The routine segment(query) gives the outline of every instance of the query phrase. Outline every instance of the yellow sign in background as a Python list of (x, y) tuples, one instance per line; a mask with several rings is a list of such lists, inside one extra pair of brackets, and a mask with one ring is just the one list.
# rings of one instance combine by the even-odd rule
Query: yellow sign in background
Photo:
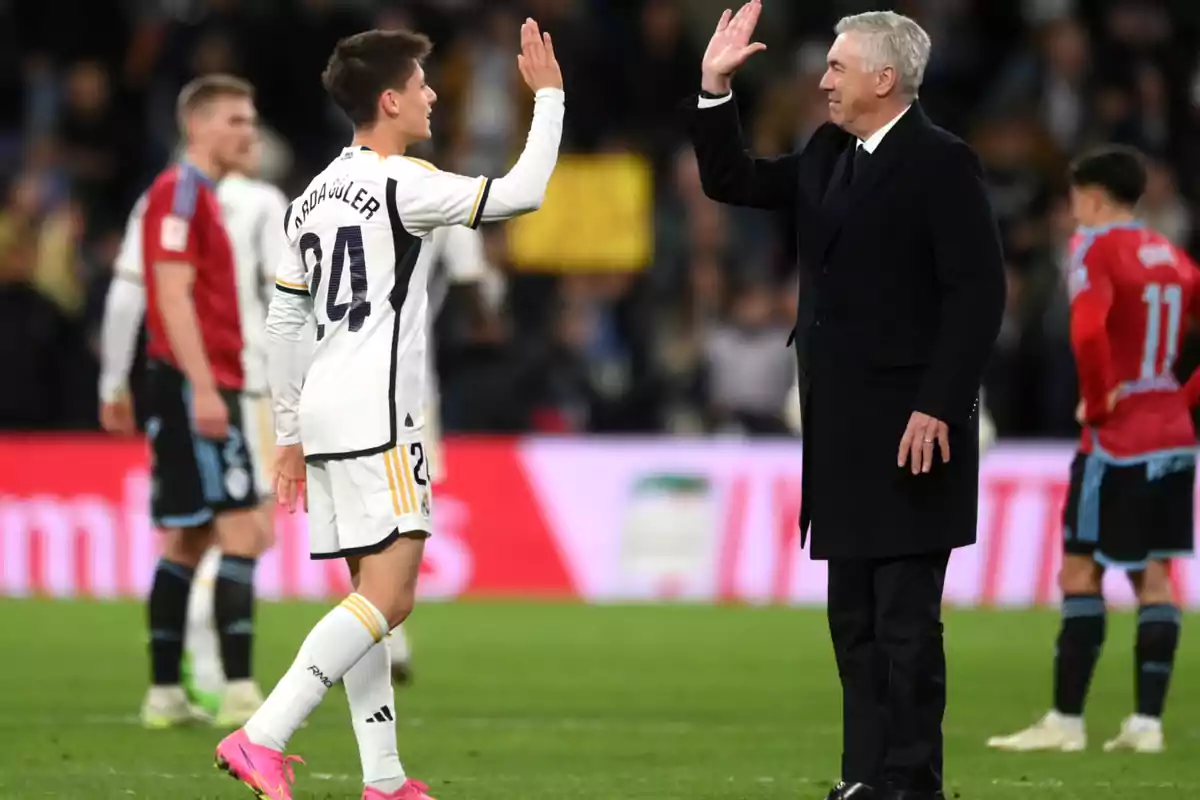
[(543, 272), (630, 271), (643, 269), (653, 257), (653, 177), (648, 161), (635, 154), (617, 153), (592, 155), (568, 155), (560, 157), (542, 206), (537, 212), (517, 218), (509, 223), (508, 236), (509, 254), (518, 269)]

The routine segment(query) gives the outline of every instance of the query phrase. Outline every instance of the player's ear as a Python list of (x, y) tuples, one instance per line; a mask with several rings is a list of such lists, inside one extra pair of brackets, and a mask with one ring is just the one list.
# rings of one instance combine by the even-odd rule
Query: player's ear
[(385, 89), (381, 94), (379, 104), (381, 110), (387, 115), (393, 117), (397, 116), (400, 111), (400, 99), (397, 92), (391, 89)]

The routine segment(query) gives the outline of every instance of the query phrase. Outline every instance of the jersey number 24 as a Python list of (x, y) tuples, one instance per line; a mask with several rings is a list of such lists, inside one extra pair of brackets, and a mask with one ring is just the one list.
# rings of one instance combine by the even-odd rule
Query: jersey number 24
[[(324, 306), (324, 316), (331, 324), (347, 318), (347, 327), (352, 333), (360, 330), (371, 311), (371, 305), (367, 298), (368, 287), (362, 231), (360, 226), (345, 226), (337, 229), (333, 245), (326, 290), (326, 300)], [(325, 325), (319, 321), (321, 317), (319, 298), (323, 267), (323, 252), (320, 239), (315, 233), (307, 232), (299, 240), (300, 253), (306, 270), (311, 269), (310, 294), (313, 299), (318, 319), (316, 337), (318, 341), (324, 337)], [(339, 303), (337, 299), (347, 264), (349, 268), (350, 300)], [(309, 266), (309, 257), (313, 258), (313, 265)]]

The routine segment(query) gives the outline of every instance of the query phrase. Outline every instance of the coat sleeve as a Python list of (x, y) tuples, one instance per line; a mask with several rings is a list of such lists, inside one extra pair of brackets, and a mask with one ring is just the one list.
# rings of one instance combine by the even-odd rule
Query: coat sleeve
[(915, 409), (954, 426), (967, 423), (976, 409), (983, 373), (1000, 329), (1005, 303), (1005, 276), (1000, 235), (984, 184), (982, 167), (976, 154), (963, 142), (956, 142), (939, 152), (932, 168), (940, 173), (929, 190), (927, 212), (932, 231), (933, 257), (938, 295), (938, 330), (932, 355), (921, 384)]
[(705, 193), (709, 198), (725, 204), (766, 209), (792, 208), (796, 205), (801, 153), (795, 152), (775, 158), (755, 158), (748, 153), (744, 144), (735, 99), (705, 108), (697, 108), (698, 100), (694, 95), (688, 102), (691, 117), (690, 134), (697, 158), (701, 182)]

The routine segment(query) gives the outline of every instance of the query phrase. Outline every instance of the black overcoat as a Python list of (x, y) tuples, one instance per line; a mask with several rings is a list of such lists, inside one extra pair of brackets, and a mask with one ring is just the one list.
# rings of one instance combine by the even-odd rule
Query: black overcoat
[[(886, 558), (961, 547), (975, 542), (978, 492), (978, 394), (983, 371), (999, 331), (1005, 300), (1005, 278), (999, 233), (985, 188), (980, 160), (965, 142), (931, 123), (917, 102), (904, 113), (852, 181), (846, 181), (857, 139), (829, 122), (817, 130), (802, 151), (771, 159), (752, 158), (744, 149), (735, 100), (700, 110), (692, 100), (690, 128), (704, 190), (709, 197), (725, 204), (796, 211), (801, 282), (794, 339), (803, 409), (801, 543), (811, 534), (812, 558)], [(897, 466), (897, 450), (912, 411), (921, 411), (949, 424), (951, 461), (937, 457), (930, 473), (915, 476)]]

